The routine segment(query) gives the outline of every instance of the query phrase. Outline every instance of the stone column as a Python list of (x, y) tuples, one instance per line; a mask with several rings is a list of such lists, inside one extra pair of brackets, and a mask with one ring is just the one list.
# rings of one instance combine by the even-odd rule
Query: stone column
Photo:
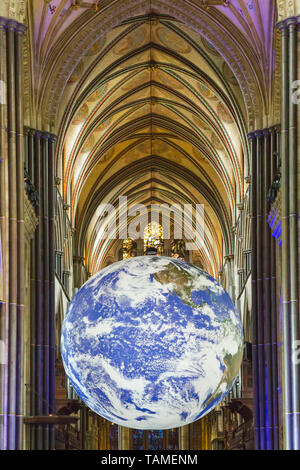
[(8, 404), (7, 387), (7, 376), (8, 372), (7, 359), (8, 350), (6, 330), (6, 325), (9, 313), (9, 287), (8, 283), (9, 253), (8, 246), (9, 224), (8, 187), (7, 183), (8, 179), (8, 149), (7, 126), (7, 95), (6, 90), (7, 86), (6, 55), (7, 42), (5, 26), (7, 21), (3, 18), (0, 18), (0, 78), (1, 82), (0, 123), (0, 228), (1, 258), (0, 274), (1, 278), (0, 327), (0, 335), (2, 358), (1, 356), (0, 373), (0, 449), (2, 450), (7, 449), (7, 408)]
[(1, 305), (1, 339), (4, 343), (5, 355), (5, 364), (2, 368), (1, 379), (1, 407), (0, 411), (1, 423), (1, 448), (14, 450), (22, 448), (23, 408), (23, 328), (24, 306), (24, 278), (25, 272), (24, 263), (17, 263), (24, 258), (25, 241), (24, 236), (24, 145), (23, 122), (22, 77), (23, 66), (22, 61), (22, 38), (26, 27), (16, 21), (0, 18), (0, 50), (1, 110), (0, 114), (1, 142), (0, 178), (1, 182), (1, 233), (3, 265), (6, 271), (3, 275), (4, 287), (3, 303)]
[[(31, 266), (32, 242), (38, 222), (33, 205), (32, 204), (27, 195), (25, 195), (24, 202), (25, 202), (24, 209), (25, 241), (25, 258), (24, 263), (26, 267), (26, 272), (25, 285), (26, 289), (25, 298), (25, 311), (26, 313), (24, 321), (24, 381), (25, 385), (24, 396), (24, 412), (26, 416), (29, 416), (31, 412), (31, 406), (30, 379), (30, 375), (32, 366), (31, 359), (31, 332), (32, 324), (31, 320), (32, 302), (32, 296), (35, 292), (31, 290), (32, 284), (31, 280), (32, 274)], [(30, 428), (27, 428), (23, 441), (23, 449), (30, 449)]]
[(281, 148), (282, 170), (282, 292), (283, 318), (283, 376), (284, 448), (288, 450), (300, 450), (300, 398), (299, 387), (300, 379), (298, 362), (293, 356), (300, 337), (299, 310), (299, 245), (298, 232), (299, 210), (297, 196), (299, 192), (299, 178), (297, 172), (299, 165), (299, 154), (297, 146), (298, 132), (297, 100), (294, 100), (295, 82), (300, 77), (297, 77), (297, 33), (300, 21), (300, 17), (292, 17), (279, 22), (278, 27), (281, 32), (282, 54), (282, 109)]
[(144, 240), (140, 238), (141, 239), (136, 240), (137, 246), (137, 256), (144, 256)]
[[(48, 187), (48, 197), (49, 237), (49, 370), (50, 374), (49, 381), (49, 413), (54, 414), (55, 408), (55, 341), (56, 336), (55, 313), (55, 199), (56, 194), (55, 191), (54, 164), (55, 148), (57, 140), (56, 136), (50, 134), (48, 137), (48, 175), (46, 175)], [(49, 431), (49, 449), (55, 449), (55, 430), (53, 426), (50, 426)]]
[(73, 281), (74, 289), (78, 289), (83, 285), (84, 281), (82, 277), (82, 275), (84, 264), (84, 258), (80, 256), (73, 256)]
[(251, 267), (252, 273), (252, 308), (253, 342), (252, 348), (253, 364), (254, 406), (255, 448), (263, 450), (278, 449), (279, 445), (278, 420), (278, 383), (277, 338), (276, 269), (275, 248), (268, 222), (270, 207), (270, 190), (275, 171), (274, 153), (277, 149), (277, 137), (278, 129), (272, 128), (257, 131), (249, 135), (251, 154), (251, 193), (252, 235)]
[[(279, 450), (279, 421), (278, 398), (278, 320), (277, 307), (278, 303), (277, 298), (277, 289), (276, 285), (277, 281), (276, 245), (276, 240), (271, 234), (271, 229), (270, 232), (270, 292), (271, 302), (270, 309), (271, 313), (270, 317), (271, 321), (271, 346), (273, 370), (272, 378), (273, 400), (273, 445), (275, 450)], [(274, 181), (279, 167), (278, 146), (279, 141), (278, 139), (280, 130), (279, 126), (270, 128), (271, 135), (270, 152), (271, 157), (270, 174), (270, 182)]]
[(264, 208), (263, 194), (263, 132), (259, 130), (255, 132), (256, 142), (256, 228), (256, 267), (257, 271), (256, 286), (257, 309), (258, 313), (257, 318), (257, 346), (258, 368), (259, 411), (260, 419), (260, 436), (259, 449), (266, 449), (266, 436), (265, 429), (266, 425), (265, 418), (265, 407), (266, 403), (265, 398), (265, 380), (264, 335), (264, 318), (263, 295), (263, 274), (262, 267), (264, 254), (263, 253), (263, 229), (264, 225), (263, 216), (263, 206)]
[[(55, 274), (54, 249), (54, 152), (55, 136), (35, 130), (29, 129), (28, 138), (33, 138), (33, 142), (28, 142), (28, 154), (29, 170), (34, 178), (33, 182), (38, 195), (38, 206), (36, 210), (39, 222), (32, 245), (32, 267), (31, 328), (31, 378), (30, 382), (31, 398), (31, 416), (40, 416), (53, 414), (55, 409), (55, 308), (54, 278)], [(31, 426), (31, 437), (30, 441), (32, 450), (50, 450), (55, 448), (54, 427), (47, 425), (41, 426)]]
[(271, 273), (270, 271), (271, 261), (270, 257), (271, 253), (271, 232), (267, 223), (268, 215), (270, 210), (267, 198), (268, 191), (271, 186), (271, 164), (272, 156), (270, 147), (271, 141), (271, 134), (270, 129), (264, 129), (263, 134), (263, 141), (262, 164), (263, 168), (262, 177), (262, 242), (262, 275), (263, 303), (264, 319), (263, 317), (264, 329), (263, 333), (264, 353), (265, 398), (266, 406), (266, 449), (274, 449), (274, 439), (273, 418), (274, 414), (273, 405), (273, 393), (277, 392), (273, 389), (272, 376), (277, 372), (273, 363), (272, 348), (272, 328), (271, 323), (272, 319), (271, 312)]

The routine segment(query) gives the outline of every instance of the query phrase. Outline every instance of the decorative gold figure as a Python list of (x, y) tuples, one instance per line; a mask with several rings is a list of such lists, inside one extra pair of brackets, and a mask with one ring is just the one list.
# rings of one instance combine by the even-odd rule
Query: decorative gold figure
[(185, 241), (183, 240), (172, 240), (171, 245), (171, 257), (172, 257), (184, 260), (185, 258)]

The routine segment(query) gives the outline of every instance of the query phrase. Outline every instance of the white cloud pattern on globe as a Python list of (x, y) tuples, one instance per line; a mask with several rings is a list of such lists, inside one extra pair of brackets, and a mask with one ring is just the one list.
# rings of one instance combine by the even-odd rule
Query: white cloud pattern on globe
[(120, 261), (103, 269), (82, 286), (71, 303), (63, 323), (61, 341), (62, 358), (67, 375), (75, 391), (88, 407), (105, 419), (126, 427), (138, 429), (169, 429), (192, 423), (211, 411), (225, 396), (233, 385), (241, 363), (243, 351), (243, 334), (239, 316), (231, 299), (224, 289), (209, 275), (197, 267), (177, 259), (154, 256), (143, 256)]

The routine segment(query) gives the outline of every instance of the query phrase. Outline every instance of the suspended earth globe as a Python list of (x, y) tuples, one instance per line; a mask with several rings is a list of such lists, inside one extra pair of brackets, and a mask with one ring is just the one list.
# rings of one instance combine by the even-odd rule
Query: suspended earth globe
[(75, 391), (88, 407), (105, 419), (126, 427), (140, 429), (165, 429), (177, 427), (191, 423), (207, 414), (223, 399), (233, 385), (241, 363), (243, 351), (243, 334), (239, 316), (228, 294), (211, 276), (197, 267), (177, 259), (155, 256), (143, 256), (120, 261), (105, 268), (89, 280), (76, 294), (70, 305), (62, 326), (61, 349), (65, 370)]

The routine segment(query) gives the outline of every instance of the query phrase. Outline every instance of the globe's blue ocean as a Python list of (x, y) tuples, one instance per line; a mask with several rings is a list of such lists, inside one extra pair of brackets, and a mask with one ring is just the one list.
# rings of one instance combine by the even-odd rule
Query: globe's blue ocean
[(145, 256), (133, 258), (112, 264), (90, 279), (77, 293), (70, 305), (63, 324), (61, 342), (62, 357), (66, 372), (76, 392), (91, 409), (108, 420), (127, 427), (139, 429), (162, 429), (173, 428), (193, 422), (211, 411), (225, 396), (231, 388), (241, 364), (243, 349), (243, 334), (239, 316), (228, 294), (212, 277), (197, 267), (176, 259), (156, 256)]

